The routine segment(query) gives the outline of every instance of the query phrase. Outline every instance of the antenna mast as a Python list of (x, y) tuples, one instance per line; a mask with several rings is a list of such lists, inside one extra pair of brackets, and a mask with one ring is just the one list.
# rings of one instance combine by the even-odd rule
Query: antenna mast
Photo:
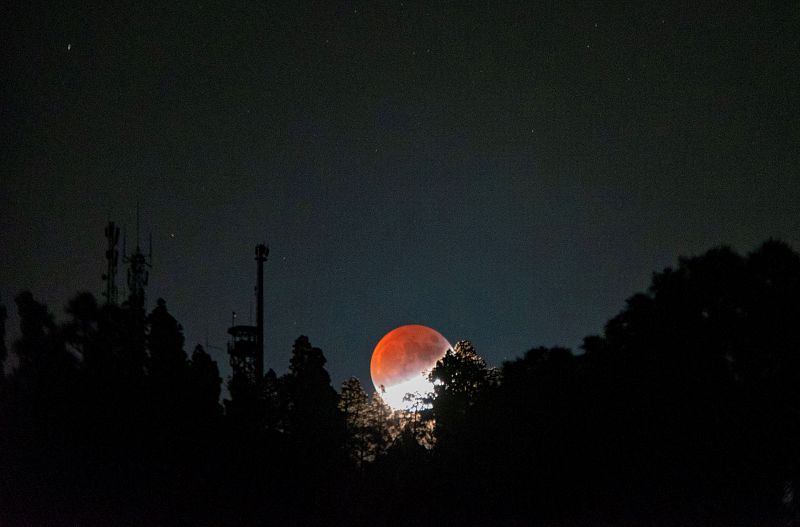
[(118, 292), (116, 284), (116, 279), (119, 253), (117, 247), (119, 242), (120, 228), (112, 221), (109, 222), (105, 229), (105, 236), (108, 242), (108, 246), (105, 255), (107, 262), (107, 268), (106, 273), (102, 275), (102, 279), (106, 282), (105, 292), (103, 294), (106, 300), (106, 304), (113, 305), (117, 304), (118, 296)]
[(152, 267), (152, 236), (150, 236), (150, 245), (149, 252), (146, 256), (140, 248), (139, 227), (139, 205), (137, 202), (136, 217), (136, 229), (137, 233), (136, 240), (136, 247), (134, 251), (131, 255), (124, 255), (124, 260), (129, 266), (127, 277), (127, 283), (129, 291), (129, 302), (135, 307), (144, 309), (145, 303), (145, 288), (148, 284), (149, 280), (149, 271)]
[(257, 262), (257, 302), (256, 306), (257, 344), (257, 352), (255, 364), (256, 376), (257, 381), (260, 382), (264, 374), (264, 322), (263, 318), (264, 302), (264, 282), (263, 275), (264, 267), (269, 251), (268, 247), (264, 244), (260, 244), (255, 247), (255, 259)]
[(231, 325), (227, 332), (232, 338), (228, 345), (228, 352), (230, 356), (230, 362), (234, 377), (246, 379), (255, 386), (260, 386), (264, 373), (264, 342), (263, 335), (264, 331), (263, 316), (263, 268), (269, 251), (265, 244), (258, 244), (255, 249), (255, 258), (257, 262), (257, 285), (255, 289), (257, 304), (256, 326), (252, 326), (252, 308), (251, 312), (251, 325), (236, 325), (236, 313), (232, 312)]

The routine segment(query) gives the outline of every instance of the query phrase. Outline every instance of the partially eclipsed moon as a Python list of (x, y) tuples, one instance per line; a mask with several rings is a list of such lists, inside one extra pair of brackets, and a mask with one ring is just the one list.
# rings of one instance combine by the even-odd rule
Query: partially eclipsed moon
[(438, 332), (428, 327), (420, 325), (406, 325), (397, 328), (386, 334), (378, 343), (372, 355), (371, 364), (371, 376), (376, 389), (381, 395), (386, 403), (396, 409), (411, 406), (402, 400), (407, 393), (418, 392), (422, 394), (432, 391), (432, 386), (425, 376), (452, 345)]

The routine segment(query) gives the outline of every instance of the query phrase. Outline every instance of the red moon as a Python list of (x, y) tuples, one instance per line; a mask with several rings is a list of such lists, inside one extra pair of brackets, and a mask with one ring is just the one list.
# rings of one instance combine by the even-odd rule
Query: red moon
[(405, 325), (390, 331), (379, 341), (372, 355), (370, 369), (373, 383), (386, 402), (394, 408), (400, 408), (404, 406), (402, 399), (406, 392), (431, 391), (430, 384), (421, 372), (429, 372), (452, 345), (439, 333), (431, 328), (421, 325)]

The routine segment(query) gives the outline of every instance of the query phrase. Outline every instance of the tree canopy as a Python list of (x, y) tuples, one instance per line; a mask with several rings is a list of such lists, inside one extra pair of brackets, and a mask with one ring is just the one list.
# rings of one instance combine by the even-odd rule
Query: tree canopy
[(435, 391), (413, 411), (393, 412), (376, 393), (368, 394), (357, 378), (346, 379), (338, 393), (332, 386), (324, 352), (301, 335), (287, 353), (287, 371), (280, 375), (270, 369), (261, 379), (227, 378), (228, 399), (220, 405), (223, 378), (214, 359), (199, 344), (187, 355), (182, 328), (161, 298), (149, 314), (134, 305), (99, 305), (91, 294), (81, 293), (68, 301), (62, 323), (28, 291), (16, 296), (20, 338), (6, 347), (6, 308), (0, 305), (0, 357), (7, 372), (0, 383), (0, 520), (3, 524), (168, 525), (348, 524), (352, 525), (529, 524), (797, 524), (800, 471), (800, 256), (785, 244), (771, 239), (746, 256), (724, 247), (678, 261), (677, 266), (654, 273), (649, 289), (632, 295), (598, 335), (586, 336), (581, 350), (539, 346), (497, 368), (490, 368), (469, 341), (461, 340), (429, 372)]

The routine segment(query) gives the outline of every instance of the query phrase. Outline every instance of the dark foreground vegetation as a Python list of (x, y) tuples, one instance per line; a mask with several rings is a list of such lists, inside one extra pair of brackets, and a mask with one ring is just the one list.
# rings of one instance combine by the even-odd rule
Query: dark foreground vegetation
[[(649, 291), (631, 296), (624, 310), (607, 323), (603, 336), (586, 337), (581, 351), (538, 347), (497, 369), (489, 369), (468, 342), (462, 341), (431, 372), (438, 381), (430, 410), (423, 402), (402, 415), (390, 411), (377, 396), (369, 397), (355, 378), (344, 383), (339, 393), (331, 386), (322, 351), (300, 336), (291, 351), (288, 372), (280, 377), (270, 370), (258, 383), (242, 378), (229, 379), (231, 399), (219, 404), (221, 381), (216, 364), (200, 346), (187, 355), (181, 328), (162, 300), (149, 315), (133, 303), (100, 306), (90, 294), (78, 294), (66, 307), (68, 321), (61, 324), (26, 291), (16, 297), (22, 336), (11, 348), (16, 369), (0, 379), (0, 525), (354, 525), (797, 525), (800, 484), (800, 256), (783, 243), (769, 241), (746, 257), (722, 247), (654, 275)], [(8, 356), (3, 337), (0, 358)]]

